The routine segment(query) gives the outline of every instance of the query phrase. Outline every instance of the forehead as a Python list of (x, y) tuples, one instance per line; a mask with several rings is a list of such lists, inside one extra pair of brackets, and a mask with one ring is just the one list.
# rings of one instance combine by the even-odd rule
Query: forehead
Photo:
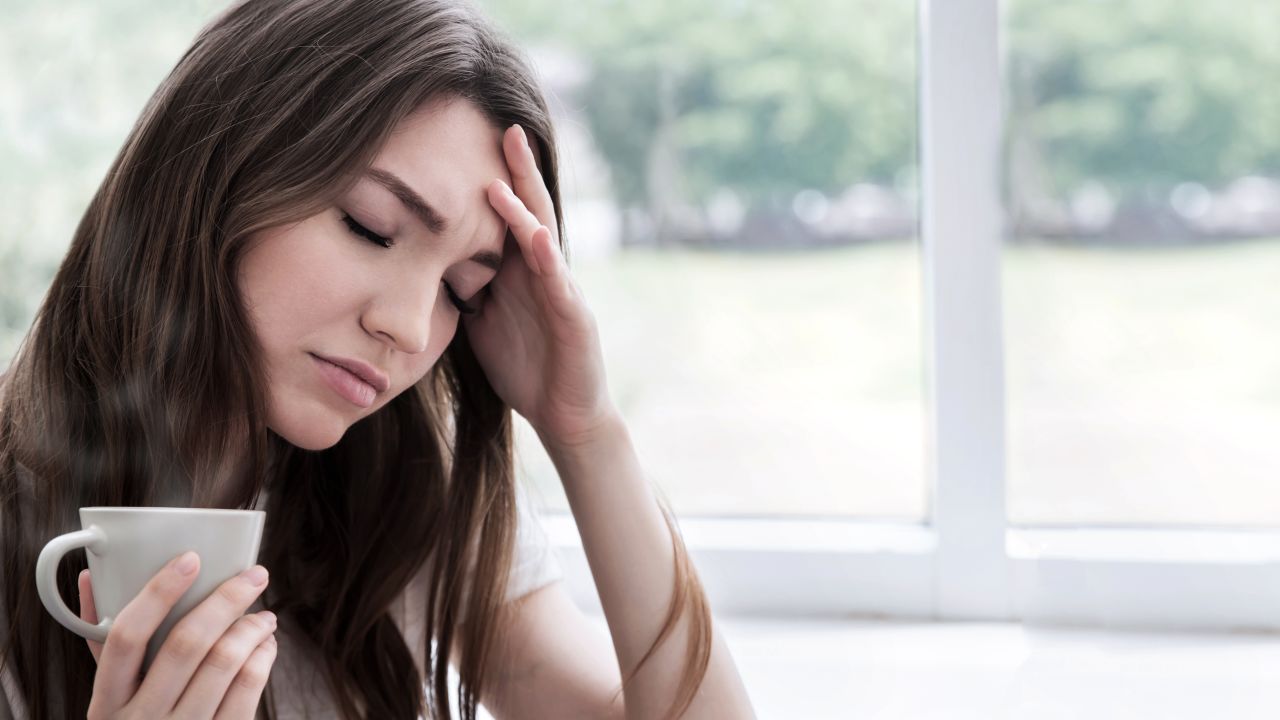
[(469, 236), (481, 231), (485, 237), (497, 235), (506, 223), (488, 203), (486, 187), (496, 177), (511, 185), (511, 179), (501, 147), (503, 129), (495, 127), (472, 103), (458, 98), (429, 102), (401, 121), (377, 155), (373, 166), (392, 172), (425, 199), (461, 232)]

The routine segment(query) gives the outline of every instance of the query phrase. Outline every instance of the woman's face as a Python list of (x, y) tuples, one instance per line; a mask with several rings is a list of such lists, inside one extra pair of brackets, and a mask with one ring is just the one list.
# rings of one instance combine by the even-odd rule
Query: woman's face
[(333, 446), (348, 428), (424, 377), (454, 337), (461, 316), (455, 299), (476, 308), (502, 257), (507, 225), (488, 202), (485, 187), (495, 178), (512, 182), (501, 149), (502, 129), (493, 127), (470, 102), (457, 100), (429, 104), (403, 121), (380, 150), (369, 171), (334, 206), (297, 223), (267, 230), (252, 236), (238, 272), (239, 289), (263, 353), (268, 385), (267, 426), (297, 447), (315, 450)]

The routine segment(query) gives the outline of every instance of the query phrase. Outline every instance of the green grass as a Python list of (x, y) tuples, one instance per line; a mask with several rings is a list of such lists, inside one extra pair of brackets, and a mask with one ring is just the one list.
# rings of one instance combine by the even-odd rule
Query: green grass
[(1011, 516), (1022, 522), (1075, 521), (1279, 525), (1280, 521), (1280, 333), (1280, 241), (1270, 240), (1173, 249), (1127, 250), (1027, 247), (1005, 254), (1005, 305), (1009, 399)]
[[(646, 466), (682, 512), (923, 517), (927, 506), (919, 258), (915, 244), (886, 244), (830, 251), (787, 254), (708, 254), (686, 251), (632, 251), (574, 268), (600, 321), (612, 387), (640, 443)], [(1273, 524), (1280, 521), (1280, 449), (1280, 340), (1274, 328), (1280, 327), (1280, 241), (1260, 241), (1189, 248), (1124, 251), (1039, 245), (1009, 247), (1004, 256), (1005, 337), (1008, 384), (1010, 514), (1018, 522)], [(531, 441), (523, 447), (529, 473), (550, 504), (564, 506), (550, 464)]]

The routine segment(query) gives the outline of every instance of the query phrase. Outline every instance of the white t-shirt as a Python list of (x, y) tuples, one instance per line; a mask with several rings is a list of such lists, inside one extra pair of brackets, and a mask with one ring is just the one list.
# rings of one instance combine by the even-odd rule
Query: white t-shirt
[[(269, 684), (280, 720), (338, 718), (336, 706), (328, 689), (318, 655), (287, 617), (281, 617), (276, 634), (279, 645)], [(517, 536), (507, 594), (508, 601), (517, 598), (560, 579), (563, 571), (524, 489), (517, 482)], [(412, 580), (392, 610), (393, 619), (399, 627), (421, 673), (424, 671), (426, 588), (429, 566), (424, 566)], [(28, 720), (25, 703), (17, 693), (17, 686), (10, 670), (6, 667), (0, 677), (3, 693), (0, 697), (0, 720)], [(8, 626), (0, 607), (0, 634)], [(259, 602), (251, 610), (262, 609)]]

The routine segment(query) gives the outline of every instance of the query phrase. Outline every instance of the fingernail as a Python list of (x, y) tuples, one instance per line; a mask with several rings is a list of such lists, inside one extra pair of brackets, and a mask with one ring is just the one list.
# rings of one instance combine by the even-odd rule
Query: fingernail
[(272, 630), (277, 626), (278, 621), (276, 615), (270, 611), (264, 611), (258, 614), (262, 619), (266, 621)]
[(188, 551), (179, 557), (173, 568), (181, 575), (188, 576), (194, 573), (198, 566), (198, 557), (196, 553), (192, 551)]
[(268, 576), (267, 570), (262, 565), (255, 565), (241, 574), (241, 577), (254, 586), (258, 586), (266, 583)]

